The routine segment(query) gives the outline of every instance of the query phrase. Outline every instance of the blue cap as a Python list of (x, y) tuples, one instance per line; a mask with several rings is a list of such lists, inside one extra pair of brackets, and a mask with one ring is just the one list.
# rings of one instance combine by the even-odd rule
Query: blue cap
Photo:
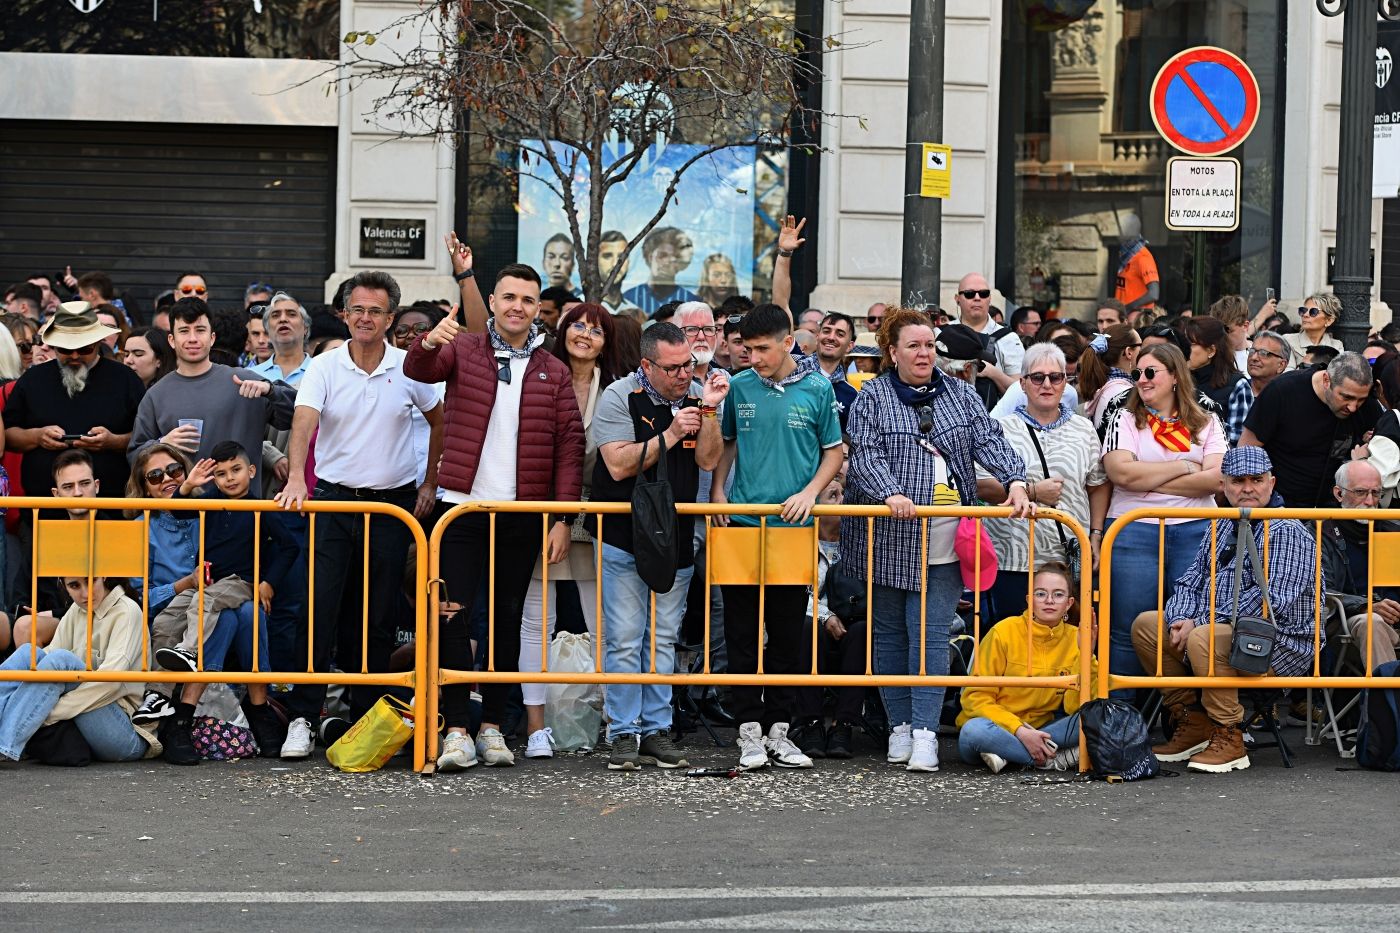
[(1272, 471), (1271, 459), (1263, 448), (1255, 446), (1239, 446), (1228, 451), (1224, 456), (1221, 468), (1223, 474), (1236, 477), (1263, 475)]

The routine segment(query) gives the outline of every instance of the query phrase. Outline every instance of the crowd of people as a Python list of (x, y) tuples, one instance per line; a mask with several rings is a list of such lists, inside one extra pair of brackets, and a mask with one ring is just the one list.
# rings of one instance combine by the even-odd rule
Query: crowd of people
[[(247, 287), (241, 311), (219, 310), (203, 274), (183, 273), (147, 316), (121, 302), (109, 275), (37, 277), (9, 288), (0, 343), (6, 493), (149, 499), (149, 555), (146, 577), (45, 580), (31, 593), (32, 511), (8, 510), (0, 576), (2, 668), (139, 670), (145, 651), (165, 671), (247, 671), (387, 671), (411, 668), (416, 594), (404, 575), (417, 559), (408, 527), (388, 514), (321, 513), (312, 532), (299, 508), (309, 500), (395, 504), (429, 529), (454, 505), (479, 501), (631, 502), (641, 483), (666, 483), (675, 502), (777, 506), (769, 528), (815, 528), (820, 560), (815, 584), (705, 586), (706, 536), (719, 526), (758, 526), (756, 514), (678, 518), (679, 559), (662, 570), (638, 551), (637, 516), (466, 512), (443, 530), (437, 636), (443, 668), (539, 672), (545, 632), (602, 630), (605, 672), (672, 672), (697, 648), (715, 671), (741, 675), (863, 671), (867, 618), (875, 673), (946, 675), (975, 631), (978, 672), (1052, 675), (1079, 670), (1078, 579), (1098, 570), (1105, 528), (1138, 508), (1385, 506), (1400, 479), (1400, 332), (1383, 327), (1363, 354), (1344, 352), (1327, 331), (1340, 314), (1334, 295), (1307, 298), (1296, 331), (1271, 300), (1259, 309), (1225, 295), (1205, 313), (1158, 316), (1152, 304), (1103, 301), (1092, 322), (998, 308), (981, 273), (963, 276), (951, 310), (875, 303), (863, 315), (790, 309), (792, 256), (805, 242), (790, 216), (780, 230), (770, 303), (739, 297), (661, 303), (645, 321), (546, 284), (530, 265), (505, 265), (483, 296), (469, 247), (448, 236), (457, 300), (406, 304), (392, 275), (364, 271), (343, 282), (326, 312), (260, 282)], [(1345, 607), (1324, 633), (1364, 642), (1373, 664), (1395, 659), (1400, 594), (1368, 593), (1365, 524), (1330, 520), (1320, 541), (1295, 520), (1226, 528), (1183, 514), (1128, 522), (1113, 547), (1106, 663), (1115, 674), (1230, 674), (1230, 624), (1217, 607), (1272, 616), (1278, 629), (1274, 674), (1312, 670), (1316, 561)], [(956, 731), (958, 756), (996, 772), (1012, 766), (1067, 769), (1077, 765), (1079, 693), (1039, 687), (786, 688), (753, 683), (687, 697), (695, 714), (736, 726), (739, 768), (812, 768), (815, 757), (850, 758), (855, 733), (878, 735), (888, 761), (915, 773), (939, 770), (939, 729)], [(204, 685), (0, 682), (0, 753), (14, 759), (66, 727), (101, 760), (201, 761), (194, 734)], [(555, 755), (541, 684), (443, 687), (441, 771)], [(239, 688), (241, 713), (259, 754), (294, 759), (335, 743), (385, 690), (356, 684), (333, 702), (325, 684)], [(605, 690), (601, 747), (612, 770), (689, 765), (675, 738), (677, 698), (666, 684), (612, 684)], [(1165, 691), (1170, 738), (1154, 751), (1198, 771), (1247, 768), (1246, 713), (1233, 689)], [(918, 518), (919, 506), (1009, 505), (981, 540), (955, 517)], [(273, 498), (280, 513), (168, 511), (156, 500)], [(815, 505), (887, 506), (888, 518), (813, 518)], [(1066, 513), (1089, 533), (1088, 552), (1054, 520), (1025, 521), (1043, 507)], [(1236, 546), (1252, 535), (1265, 555), (1262, 578)], [(68, 508), (51, 517), (85, 521), (89, 510)]]

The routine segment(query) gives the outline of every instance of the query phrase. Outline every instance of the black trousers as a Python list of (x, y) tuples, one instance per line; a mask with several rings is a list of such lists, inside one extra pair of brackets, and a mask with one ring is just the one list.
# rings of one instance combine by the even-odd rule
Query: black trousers
[[(310, 627), (314, 630), (313, 665), (316, 672), (328, 672), (332, 660), (346, 673), (359, 673), (365, 661), (369, 672), (387, 672), (395, 643), (396, 604), (401, 591), (411, 534), (407, 526), (396, 518), (376, 514), (369, 519), (370, 548), (368, 568), (364, 568), (365, 525), (363, 515), (323, 513), (316, 515), (315, 553), (314, 614)], [(379, 501), (400, 506), (411, 513), (416, 500), (416, 487), (411, 483), (395, 489), (357, 495), (356, 490), (318, 481), (313, 498), (320, 501)], [(296, 684), (286, 703), (294, 716), (318, 721), (325, 701), (326, 685)], [(385, 692), (384, 686), (353, 686), (349, 692), (350, 717), (358, 720)], [(364, 599), (369, 599), (368, 652), (362, 657)], [(300, 628), (295, 658), (306, 659), (308, 627)]]
[[(523, 602), (544, 541), (540, 516), (532, 514), (500, 514), (496, 515), (495, 572), (490, 584), (494, 595), (494, 627), (489, 633), (495, 671), (518, 671)], [(463, 609), (442, 623), (439, 632), (439, 654), (441, 667), (456, 670), (473, 670), (469, 623), (492, 550), (488, 514), (473, 513), (460, 516), (442, 533), (440, 571), (446, 588), (441, 598), (460, 603)], [(446, 727), (469, 727), (470, 685), (462, 684), (443, 687), (441, 710)], [(501, 724), (505, 717), (510, 684), (482, 684), (482, 722)]]
[[(818, 673), (864, 674), (866, 657), (865, 642), (866, 622), (862, 619), (849, 625), (845, 635), (839, 640), (833, 637), (824, 626), (820, 626), (818, 637)], [(834, 717), (836, 721), (857, 724), (861, 719), (866, 688), (862, 686), (834, 688), (836, 702)], [(823, 713), (825, 688), (817, 687), (795, 688), (797, 720), (821, 719)], [(802, 671), (811, 671), (811, 619), (809, 615), (804, 630)]]
[[(807, 603), (807, 588), (802, 586), (770, 586), (764, 588), (764, 624), (767, 643), (763, 656), (765, 674), (803, 673), (804, 650), (801, 642)], [(732, 674), (756, 673), (760, 647), (758, 637), (759, 587), (725, 585), (723, 589), (724, 609), (724, 630), (728, 656), (728, 672)], [(779, 686), (734, 686), (731, 694), (730, 711), (739, 723), (758, 721), (766, 732), (774, 723), (791, 722), (794, 709), (794, 688)], [(810, 671), (810, 658), (805, 669)]]

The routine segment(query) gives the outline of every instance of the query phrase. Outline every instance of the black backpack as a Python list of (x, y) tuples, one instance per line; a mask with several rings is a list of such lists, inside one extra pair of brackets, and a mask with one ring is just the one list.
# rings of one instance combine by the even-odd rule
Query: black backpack
[(1085, 736), (1090, 767), (1094, 776), (1114, 782), (1134, 781), (1157, 776), (1161, 770), (1160, 762), (1152, 752), (1147, 726), (1138, 710), (1126, 701), (1111, 698), (1091, 700), (1080, 709), (1080, 724)]
[[(1400, 771), (1400, 710), (1397, 706), (1397, 695), (1400, 691), (1392, 688), (1367, 688), (1362, 690), (1360, 703), (1361, 715), (1356, 752), (1356, 762), (1364, 768), (1391, 772)], [(1375, 677), (1400, 677), (1400, 660), (1379, 665), (1374, 671)]]
[(678, 565), (679, 551), (678, 517), (672, 488), (667, 478), (666, 460), (667, 448), (663, 436), (657, 435), (660, 451), (653, 481), (646, 480), (644, 466), (649, 439), (643, 442), (639, 463), (638, 476), (631, 495), (631, 511), (633, 534), (633, 553), (637, 574), (653, 592), (665, 594), (673, 588)]

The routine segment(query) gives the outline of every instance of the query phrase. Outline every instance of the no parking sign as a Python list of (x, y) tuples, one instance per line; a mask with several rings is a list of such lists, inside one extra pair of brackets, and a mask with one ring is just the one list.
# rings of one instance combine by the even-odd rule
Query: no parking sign
[(1164, 64), (1154, 80), (1150, 95), (1151, 113), (1157, 129), (1165, 139), (1178, 149), (1195, 156), (1215, 156), (1237, 148), (1253, 130), (1259, 116), (1260, 98), (1258, 83), (1248, 66), (1231, 52), (1215, 47), (1195, 47), (1176, 54)]

